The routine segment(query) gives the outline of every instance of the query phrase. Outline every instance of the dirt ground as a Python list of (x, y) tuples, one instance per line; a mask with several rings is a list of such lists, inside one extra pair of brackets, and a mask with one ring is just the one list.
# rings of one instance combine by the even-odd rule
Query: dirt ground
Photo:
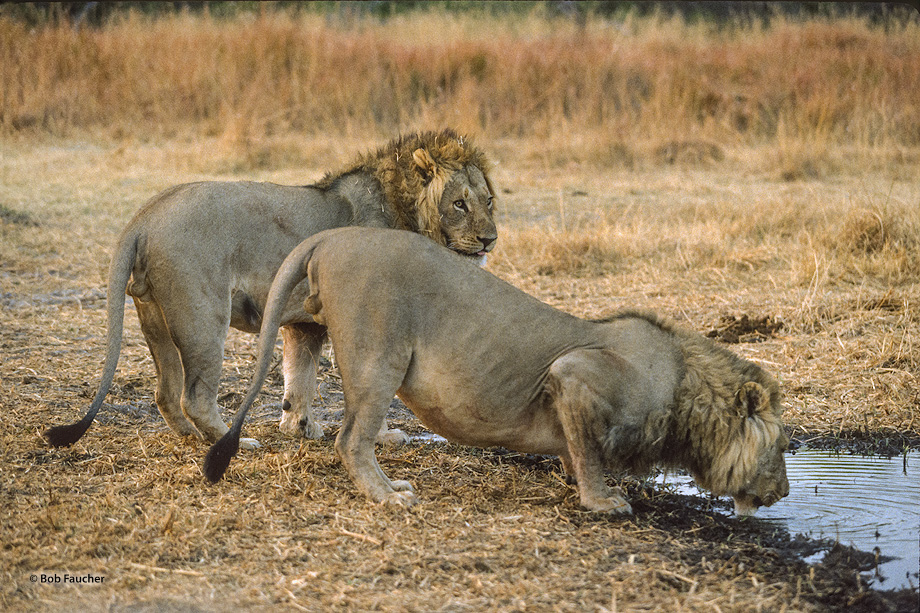
[[(281, 373), (276, 366), (245, 431), (265, 445), (236, 458), (222, 483), (210, 486), (199, 472), (207, 445), (180, 439), (168, 430), (153, 404), (154, 370), (130, 304), (117, 380), (96, 423), (79, 443), (68, 449), (50, 449), (39, 436), (48, 425), (72, 422), (86, 410), (101, 371), (105, 328), (104, 272), (116, 235), (145, 199), (174, 183), (207, 178), (246, 178), (296, 184), (315, 180), (365, 145), (315, 148), (315, 166), (240, 172), (192, 142), (118, 144), (72, 141), (7, 143), (0, 162), (0, 538), (0, 609), (23, 611), (198, 611), (239, 610), (572, 611), (915, 611), (918, 591), (882, 592), (872, 588), (873, 556), (838, 545), (821, 563), (810, 566), (801, 560), (822, 545), (755, 518), (743, 520), (715, 512), (730, 500), (685, 496), (637, 477), (610, 475), (624, 485), (636, 514), (614, 519), (582, 510), (556, 459), (427, 441), (424, 428), (395, 401), (390, 420), (415, 438), (407, 447), (377, 449), (381, 464), (391, 477), (413, 482), (421, 502), (411, 511), (372, 506), (355, 490), (332, 450), (343, 400), (335, 368), (325, 359), (316, 408), (327, 429), (323, 440), (299, 442), (278, 433)], [(915, 176), (848, 174), (789, 181), (772, 172), (749, 172), (743, 153), (730, 152), (720, 167), (689, 165), (600, 171), (588, 165), (548, 163), (538, 156), (515, 160), (516, 144), (483, 142), (499, 160), (494, 177), (501, 192), (498, 247), (489, 269), (539, 298), (576, 315), (595, 317), (629, 305), (657, 310), (713, 337), (777, 374), (787, 396), (786, 430), (800, 443), (895, 454), (920, 445), (917, 277), (883, 276), (877, 262), (833, 259), (821, 249), (822, 226), (812, 231), (816, 246), (806, 250), (802, 233), (768, 231), (794, 226), (808, 206), (824, 206), (830, 219), (882, 203), (920, 203)], [(230, 333), (219, 400), (228, 419), (241, 399), (252, 367), (256, 336)], [(620, 235), (608, 257), (593, 253), (606, 243), (576, 244), (573, 240), (600, 211)], [(742, 219), (774, 223), (756, 241), (732, 242)], [(665, 217), (685, 228), (663, 256), (650, 235), (664, 236)], [(570, 237), (561, 250), (556, 235)]]

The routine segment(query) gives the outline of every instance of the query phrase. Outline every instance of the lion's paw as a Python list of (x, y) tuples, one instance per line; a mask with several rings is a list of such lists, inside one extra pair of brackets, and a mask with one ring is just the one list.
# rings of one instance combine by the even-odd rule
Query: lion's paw
[(255, 439), (251, 438), (240, 438), (239, 441), (239, 448), (243, 450), (250, 450), (257, 449), (263, 446)]
[(615, 494), (608, 497), (600, 498), (595, 498), (591, 500), (582, 502), (583, 506), (589, 510), (594, 512), (605, 513), (612, 515), (625, 515), (632, 514), (632, 509), (630, 504), (621, 496)]
[(734, 502), (734, 508), (736, 516), (741, 517), (748, 517), (754, 515), (758, 508), (758, 507), (753, 505), (747, 504), (740, 502), (736, 499)]
[(393, 489), (399, 492), (413, 492), (414, 489), (410, 482), (403, 480), (397, 480), (395, 481), (391, 481), (391, 485)]
[(387, 495), (381, 502), (387, 505), (398, 506), (408, 508), (416, 504), (417, 500), (416, 496), (410, 491), (396, 491)]
[(323, 437), (324, 431), (321, 425), (314, 420), (308, 417), (299, 417), (292, 411), (282, 411), (282, 417), (278, 427), (283, 433), (295, 436), (299, 436), (309, 439), (319, 439)]
[(409, 442), (409, 438), (403, 430), (395, 429), (390, 429), (383, 432), (379, 432), (376, 437), (376, 441), (378, 444), (392, 446), (399, 446), (407, 444)]
[(312, 421), (308, 421), (301, 427), (300, 433), (303, 438), (312, 439), (321, 439), (324, 434), (324, 429), (318, 422)]
[(605, 510), (608, 514), (615, 515), (630, 515), (633, 513), (631, 505), (625, 501), (612, 501), (611, 507)]

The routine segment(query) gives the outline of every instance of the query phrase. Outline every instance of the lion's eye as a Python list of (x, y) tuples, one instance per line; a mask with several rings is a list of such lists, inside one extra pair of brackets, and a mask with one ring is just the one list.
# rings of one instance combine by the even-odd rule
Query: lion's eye
[(454, 201), (453, 205), (456, 210), (462, 212), (468, 212), (468, 207), (463, 199), (459, 199)]
[(493, 206), (493, 202), (494, 198), (491, 196), (488, 198), (487, 205), (488, 210), (492, 210)]

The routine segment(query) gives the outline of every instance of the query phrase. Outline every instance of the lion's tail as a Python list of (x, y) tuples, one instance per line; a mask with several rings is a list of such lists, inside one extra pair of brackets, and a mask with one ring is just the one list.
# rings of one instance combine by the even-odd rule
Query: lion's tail
[(107, 313), (108, 323), (106, 356), (101, 380), (96, 394), (89, 409), (82, 419), (77, 422), (62, 426), (54, 426), (45, 431), (43, 435), (51, 446), (60, 447), (72, 445), (82, 437), (91, 425), (103, 402), (113, 381), (120, 352), (123, 332), (124, 312), (127, 285), (136, 261), (140, 236), (137, 231), (125, 233), (120, 239), (111, 263), (109, 271), (107, 293)]
[(247, 414), (259, 393), (266, 377), (270, 365), (283, 311), (295, 286), (307, 276), (307, 267), (318, 242), (308, 239), (293, 250), (287, 257), (277, 272), (269, 293), (260, 331), (256, 368), (247, 393), (236, 415), (229, 431), (209, 449), (204, 461), (203, 474), (212, 483), (216, 483), (222, 478), (231, 460), (238, 453), (241, 430)]

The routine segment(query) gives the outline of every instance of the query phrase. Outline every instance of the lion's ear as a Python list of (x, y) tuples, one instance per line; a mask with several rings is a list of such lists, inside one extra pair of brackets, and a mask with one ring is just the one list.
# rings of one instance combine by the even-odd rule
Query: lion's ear
[(736, 395), (736, 405), (740, 414), (745, 418), (753, 417), (768, 405), (767, 393), (762, 386), (755, 382), (745, 382), (738, 391)]
[(418, 148), (413, 153), (413, 160), (426, 183), (430, 181), (434, 177), (436, 170), (436, 163), (427, 150), (423, 148)]

